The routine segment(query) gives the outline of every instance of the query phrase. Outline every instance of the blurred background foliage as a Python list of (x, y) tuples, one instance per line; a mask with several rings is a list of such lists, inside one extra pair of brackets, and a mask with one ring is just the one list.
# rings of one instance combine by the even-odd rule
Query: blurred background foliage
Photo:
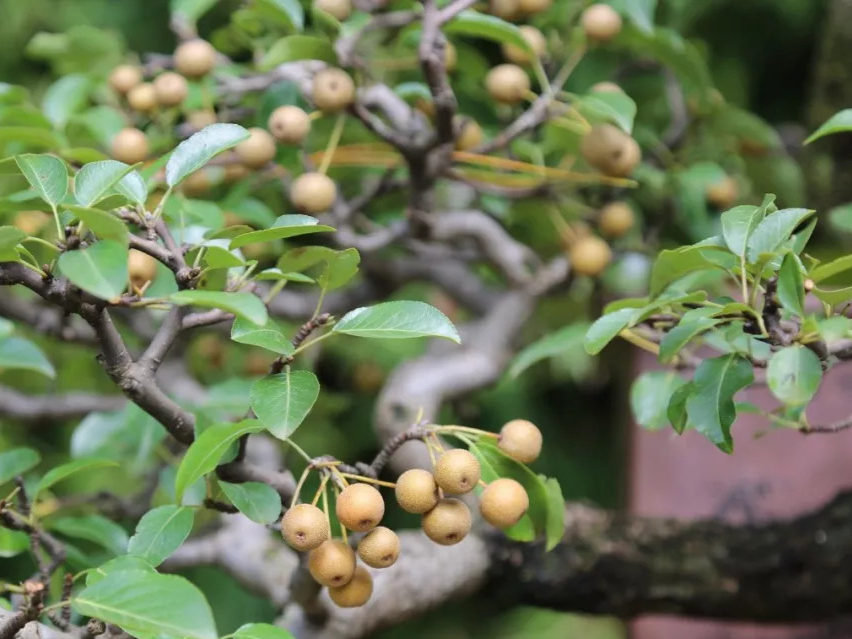
[[(446, 418), (495, 430), (510, 417), (524, 416), (540, 425), (549, 444), (536, 470), (559, 479), (567, 499), (588, 499), (609, 507), (623, 506), (629, 414), (626, 397), (630, 379), (628, 349), (609, 349), (610, 366), (594, 363), (579, 351), (528, 371), (517, 380), (506, 376), (496, 387), (448, 406)], [(715, 85), (730, 105), (757, 114), (779, 130), (783, 142), (793, 150), (812, 123), (807, 120), (816, 54), (824, 33), (827, 0), (661, 0), (657, 21), (689, 39), (706, 58)], [(92, 69), (91, 64), (102, 65), (104, 74), (131, 51), (171, 52), (176, 42), (168, 26), (169, 0), (2, 0), (0, 27), (0, 81), (26, 85), (38, 94), (54, 80), (55, 74)], [(353, 340), (323, 353), (318, 369), (323, 380), (323, 398), (299, 433), (301, 446), (347, 459), (369, 459), (377, 446), (370, 424), (375, 397), (386, 375), (399, 362), (416, 354), (423, 344), (391, 344)], [(498, 596), (457, 604), (382, 634), (386, 639), (407, 637), (461, 639), (486, 636), (499, 639), (539, 636), (612, 639), (625, 635), (620, 623), (525, 609), (505, 611), (509, 603)], [(86, 348), (42, 342), (61, 375), (53, 382), (36, 375), (0, 373), (0, 382), (43, 394), (70, 389), (111, 391), (112, 386)], [(209, 333), (196, 339), (188, 348), (192, 369), (204, 383), (215, 384), (263, 374), (270, 363), (255, 350)], [(209, 597), (223, 633), (245, 622), (271, 619), (272, 609), (213, 569), (198, 569), (193, 576)], [(755, 191), (777, 191), (784, 206), (804, 205), (806, 181), (794, 159), (773, 157), (769, 166), (752, 161), (751, 181), (760, 183), (760, 170), (782, 174), (768, 175)], [(24, 443), (38, 447), (47, 461), (65, 456), (74, 424), (29, 429), (0, 422), (0, 449)], [(624, 86), (638, 104), (638, 124), (652, 123), (665, 99), (659, 82), (633, 73)], [(475, 115), (481, 75), (474, 71), (500, 58), (498, 50), (472, 53), (455, 80), (472, 88), (461, 97), (467, 112)], [(603, 50), (587, 57), (571, 81), (578, 91), (617, 72), (619, 60)], [(222, 27), (241, 2), (222, 0), (200, 23), (200, 32), (221, 47), (228, 42)], [(558, 36), (558, 26), (577, 4), (568, 0), (557, 0), (553, 11), (533, 21)], [(571, 300), (548, 303), (542, 313), (564, 324), (574, 304)], [(130, 495), (136, 488), (133, 473), (116, 473), (117, 491)], [(526, 225), (516, 231), (532, 238), (553, 234), (550, 225)], [(0, 560), (0, 573), (9, 578), (24, 570), (22, 562)], [(642, 260), (622, 266), (613, 278), (620, 281), (644, 268)], [(85, 477), (65, 489), (84, 490)], [(394, 525), (406, 525), (404, 514), (395, 513)]]

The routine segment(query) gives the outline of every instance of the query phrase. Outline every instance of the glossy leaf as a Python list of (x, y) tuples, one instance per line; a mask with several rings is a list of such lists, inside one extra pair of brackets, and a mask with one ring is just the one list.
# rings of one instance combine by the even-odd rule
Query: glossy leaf
[(30, 548), (30, 538), (28, 534), (18, 531), (9, 529), (4, 527), (0, 527), (0, 558), (9, 558), (20, 554)]
[(193, 305), (197, 306), (222, 309), (259, 326), (265, 325), (268, 318), (267, 310), (261, 299), (251, 293), (235, 292), (227, 292), (200, 290), (183, 290), (174, 293), (169, 297), (170, 301), (179, 305)]
[(144, 206), (148, 195), (148, 189), (146, 183), (138, 172), (134, 170), (129, 172), (114, 185), (115, 191), (127, 198), (130, 202), (139, 206)]
[(134, 555), (125, 554), (118, 556), (91, 570), (86, 575), (85, 583), (88, 587), (102, 580), (108, 575), (116, 572), (135, 571), (140, 571), (155, 572), (154, 568), (148, 561), (141, 557)]
[(61, 254), (58, 261), (59, 269), (74, 285), (95, 296), (107, 300), (113, 300), (119, 297), (126, 287), (128, 279), (128, 250), (124, 245), (113, 240), (104, 240), (79, 250), (69, 251)]
[(50, 529), (68, 537), (87, 540), (99, 545), (113, 554), (118, 555), (125, 553), (127, 548), (128, 536), (125, 530), (118, 524), (100, 515), (92, 514), (72, 517), (63, 517), (50, 522)]
[(848, 254), (829, 262), (816, 266), (809, 274), (810, 279), (817, 284), (829, 278), (846, 271), (852, 269), (852, 254)]
[(159, 637), (190, 639), (216, 639), (217, 633), (211, 609), (201, 591), (185, 578), (174, 575), (165, 575), (142, 570), (112, 572), (93, 585), (89, 586), (72, 598), (71, 603), (74, 610), (82, 615), (94, 617), (108, 623), (117, 625), (131, 635), (148, 638)]
[(97, 162), (92, 162), (85, 165), (79, 170), (74, 180), (75, 197), (80, 206), (90, 207), (101, 199), (118, 183), (133, 170), (132, 166), (113, 160), (105, 160)]
[(763, 218), (763, 212), (759, 207), (748, 205), (742, 205), (721, 213), (722, 234), (730, 251), (739, 257), (745, 255), (747, 244), (752, 233)]
[(633, 383), (630, 393), (630, 403), (634, 418), (639, 425), (649, 430), (658, 430), (667, 426), (670, 422), (668, 411), (669, 405), (674, 393), (688, 382), (674, 371), (650, 371), (644, 373)]
[(343, 316), (333, 327), (331, 332), (361, 337), (398, 339), (420, 337), (442, 337), (461, 344), (457, 330), (449, 319), (436, 308), (425, 303), (416, 301), (394, 301), (356, 309)]
[(633, 308), (623, 308), (604, 315), (596, 320), (588, 329), (583, 342), (588, 354), (594, 355), (600, 352), (610, 342), (641, 315), (641, 309)]
[(282, 440), (290, 437), (301, 424), (312, 408), (319, 394), (320, 386), (316, 377), (312, 372), (301, 370), (292, 371), (288, 370), (282, 373), (268, 376), (254, 383), (250, 392), (250, 404), (258, 418), (274, 436)]
[(4, 252), (17, 246), (21, 241), (27, 237), (26, 233), (20, 229), (14, 226), (0, 226), (0, 251)]
[(187, 450), (178, 468), (175, 481), (175, 492), (177, 501), (180, 502), (185, 490), (191, 485), (208, 473), (214, 470), (231, 445), (242, 436), (262, 430), (263, 425), (255, 420), (246, 420), (236, 423), (228, 423), (212, 425), (204, 430), (193, 442)]
[(0, 485), (4, 484), (17, 476), (22, 475), (36, 466), (40, 461), (40, 456), (38, 452), (32, 448), (20, 447), (0, 452)]
[(829, 223), (838, 230), (848, 233), (852, 233), (852, 203), (848, 203), (834, 208), (829, 211), (827, 215)]
[(675, 390), (672, 394), (668, 404), (666, 415), (673, 428), (678, 434), (682, 434), (688, 425), (688, 418), (686, 406), (688, 399), (695, 390), (695, 386), (693, 382), (688, 382)]
[(239, 511), (251, 520), (261, 524), (271, 524), (277, 520), (282, 510), (281, 497), (271, 486), (258, 482), (249, 482), (234, 484), (220, 481), (219, 484), (226, 496)]
[(8, 337), (0, 340), (0, 369), (21, 370), (28, 370), (40, 373), (52, 379), (56, 377), (56, 372), (53, 366), (39, 346), (29, 340), (18, 337)]
[(747, 248), (749, 263), (755, 263), (759, 260), (761, 255), (778, 251), (785, 242), (790, 239), (793, 232), (798, 225), (813, 214), (814, 210), (800, 209), (784, 209), (768, 215), (757, 225), (748, 241)]
[(71, 115), (81, 110), (86, 103), (91, 86), (89, 78), (82, 74), (70, 74), (62, 77), (48, 87), (42, 101), (42, 110), (45, 116), (58, 128), (63, 128)]
[(695, 337), (717, 325), (721, 320), (709, 317), (715, 309), (705, 307), (692, 310), (684, 314), (677, 326), (665, 334), (660, 344), (659, 359), (661, 363), (670, 363), (685, 346)]
[[(709, 247), (696, 245), (670, 250), (664, 250), (659, 253), (652, 268), (650, 287), (650, 296), (657, 296), (670, 285), (685, 276), (696, 271), (708, 269), (719, 269), (724, 267), (710, 257), (725, 255), (722, 251)], [(732, 267), (737, 261), (733, 255), (727, 254)]]
[(64, 162), (56, 157), (44, 154), (24, 154), (15, 156), (15, 161), (29, 183), (43, 200), (52, 206), (56, 206), (65, 198), (68, 187), (68, 175), (67, 168)]
[(805, 346), (795, 345), (778, 350), (769, 361), (767, 368), (767, 384), (774, 396), (784, 403), (791, 406), (802, 406), (811, 400), (819, 388), (823, 373), (821, 363), (818, 356)]
[(304, 27), (304, 10), (298, 0), (261, 0), (261, 3), (268, 6), (278, 12), (292, 27), (296, 32), (301, 32)]
[(579, 111), (588, 118), (595, 120), (611, 121), (628, 133), (632, 132), (637, 109), (635, 102), (627, 95), (623, 93), (605, 92), (595, 92), (581, 98), (576, 105)]
[(67, 208), (76, 218), (85, 223), (88, 228), (92, 231), (100, 238), (107, 238), (116, 240), (126, 245), (129, 234), (128, 227), (122, 220), (108, 212), (97, 209), (81, 206), (69, 205)]
[(569, 325), (553, 333), (542, 338), (526, 347), (516, 355), (509, 370), (510, 377), (516, 377), (531, 366), (543, 360), (569, 352), (576, 353), (578, 347), (582, 346), (586, 333), (591, 325), (584, 322), (578, 322)]
[(531, 52), (529, 44), (523, 36), (518, 26), (491, 15), (484, 14), (471, 10), (466, 10), (461, 12), (444, 26), (443, 31), (448, 34), (454, 34), (487, 39), (502, 44), (510, 44), (518, 47), (527, 52)]
[(337, 64), (337, 57), (331, 44), (327, 39), (311, 36), (293, 35), (278, 39), (269, 47), (258, 66), (261, 71), (269, 70), (283, 63), (302, 60), (318, 60), (333, 64)]
[(233, 635), (233, 639), (294, 639), (293, 635), (283, 628), (265, 623), (250, 623), (242, 626), (235, 631)]
[(777, 287), (777, 296), (783, 306), (801, 317), (805, 316), (804, 305), (805, 295), (804, 280), (798, 258), (792, 253), (788, 253), (784, 258), (778, 274)]
[(231, 242), (229, 248), (233, 250), (251, 244), (266, 242), (313, 233), (335, 231), (333, 227), (319, 224), (317, 219), (306, 215), (293, 214), (278, 217), (271, 228), (249, 232), (235, 237)]
[(825, 136), (840, 133), (852, 131), (852, 109), (846, 109), (837, 113), (830, 118), (805, 140), (805, 144), (809, 144)]
[(237, 318), (232, 325), (231, 334), (231, 339), (236, 342), (260, 347), (282, 355), (290, 355), (294, 349), (290, 340), (273, 319), (269, 318), (266, 324), (262, 326), (256, 325), (242, 318)]
[(111, 460), (103, 459), (81, 459), (72, 461), (52, 469), (44, 475), (37, 485), (35, 491), (33, 491), (33, 497), (46, 490), (56, 484), (79, 472), (88, 472), (92, 470), (118, 466), (119, 464)]
[(166, 181), (169, 187), (173, 187), (180, 183), (183, 179), (209, 162), (215, 155), (236, 145), (249, 137), (248, 131), (240, 125), (229, 123), (217, 123), (208, 126), (194, 134), (179, 144), (172, 153), (166, 165)]
[(128, 545), (128, 554), (140, 557), (148, 562), (153, 566), (159, 565), (179, 547), (190, 534), (194, 520), (194, 513), (191, 508), (174, 505), (165, 505), (150, 510), (141, 518), (136, 527), (135, 533), (130, 539)]

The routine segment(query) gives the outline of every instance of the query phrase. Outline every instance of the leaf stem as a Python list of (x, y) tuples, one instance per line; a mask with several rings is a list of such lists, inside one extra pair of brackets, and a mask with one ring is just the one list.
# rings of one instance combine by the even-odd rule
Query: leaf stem
[(340, 141), (346, 119), (346, 113), (344, 112), (338, 116), (326, 147), (321, 164), (318, 169), (318, 173), (325, 174), (329, 167), (336, 149)]
[(294, 491), (293, 497), (291, 501), (290, 508), (293, 508), (296, 504), (299, 498), (300, 493), (309, 474), (311, 470), (311, 466), (309, 464), (303, 471), (297, 484)]
[(65, 232), (61, 222), (57, 208), (55, 204), (51, 204), (51, 208), (53, 213), (54, 220), (56, 225), (58, 235), (60, 239), (65, 240), (66, 238)]
[(290, 446), (306, 461), (310, 464), (312, 463), (312, 458), (299, 446), (290, 438), (286, 438), (284, 441)]
[(360, 482), (369, 483), (381, 486), (392, 488), (396, 487), (396, 483), (376, 479), (369, 477), (356, 474), (344, 473), (338, 471), (338, 473), (341, 477), (345, 478), (358, 480)]
[(291, 357), (292, 357), (305, 350), (309, 347), (333, 335), (333, 332), (327, 332), (309, 341), (305, 342), (297, 348), (291, 353)]

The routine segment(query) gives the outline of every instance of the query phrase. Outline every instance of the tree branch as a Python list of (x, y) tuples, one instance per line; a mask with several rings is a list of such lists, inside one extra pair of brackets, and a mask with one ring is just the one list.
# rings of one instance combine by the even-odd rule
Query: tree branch
[(125, 404), (125, 400), (119, 395), (100, 395), (91, 393), (77, 392), (40, 396), (28, 395), (4, 386), (0, 386), (0, 415), (9, 419), (29, 422), (55, 421), (78, 418), (95, 411), (112, 411), (121, 409)]

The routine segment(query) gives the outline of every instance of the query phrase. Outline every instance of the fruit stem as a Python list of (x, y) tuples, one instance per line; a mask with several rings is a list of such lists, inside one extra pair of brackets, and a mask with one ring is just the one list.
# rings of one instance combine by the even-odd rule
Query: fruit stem
[(328, 537), (330, 539), (332, 538), (331, 531), (331, 524), (329, 507), (328, 503), (327, 486), (328, 479), (329, 475), (327, 474), (321, 484), (321, 488), (323, 503), (323, 510), (325, 514), (327, 523), (327, 528), (329, 532)]
[(328, 170), (336, 149), (340, 141), (346, 119), (346, 113), (344, 112), (338, 116), (331, 134), (323, 156), (322, 162), (318, 170), (319, 173), (324, 175)]
[(456, 431), (461, 432), (466, 432), (482, 436), (498, 438), (498, 434), (476, 428), (456, 425), (444, 425), (433, 428), (435, 432), (452, 432)]
[(319, 110), (314, 110), (316, 111), (312, 111), (309, 115), (309, 119), (313, 121), (318, 119), (322, 117), (323, 116), (323, 112)]
[(301, 490), (311, 470), (311, 466), (309, 464), (303, 471), (298, 482), (294, 491), (294, 494), (290, 504), (290, 508), (294, 507), (298, 501)]
[(331, 472), (339, 478), (344, 487), (348, 487), (349, 483), (346, 479), (343, 473), (340, 472), (336, 466), (331, 466)]
[(392, 482), (383, 481), (369, 477), (356, 474), (344, 473), (337, 473), (344, 478), (355, 479), (360, 482), (369, 483), (382, 486), (391, 488), (395, 488), (396, 484)]
[(329, 476), (328, 474), (323, 474), (322, 479), (319, 486), (317, 491), (312, 500), (311, 504), (315, 507), (320, 497), (323, 493), (327, 484)]

